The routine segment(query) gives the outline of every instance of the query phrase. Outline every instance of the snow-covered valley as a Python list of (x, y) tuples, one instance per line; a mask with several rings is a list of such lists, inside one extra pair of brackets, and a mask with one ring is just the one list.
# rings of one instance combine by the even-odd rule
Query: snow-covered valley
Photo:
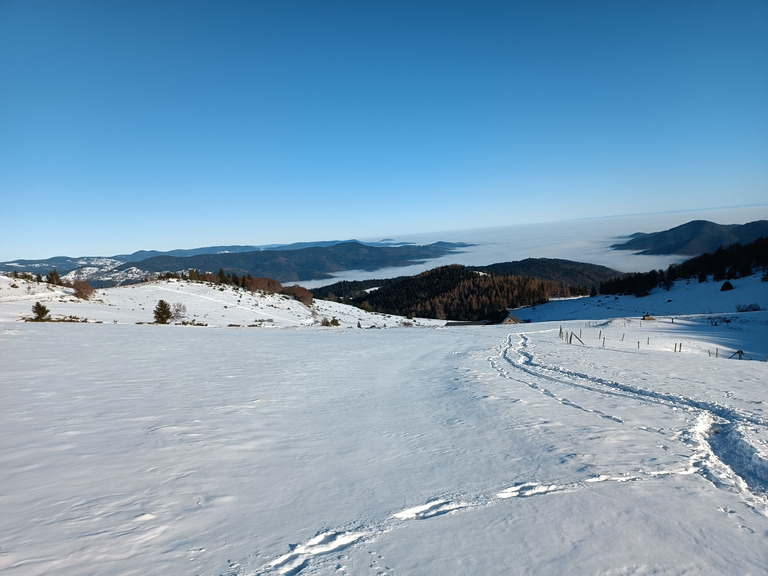
[[(648, 298), (604, 297), (570, 300), (515, 311), (526, 325), (444, 327), (442, 322), (372, 315), (334, 303), (317, 302), (314, 310), (278, 296), (253, 295), (177, 282), (150, 283), (98, 291), (91, 301), (78, 301), (64, 292), (0, 276), (0, 571), (11, 575), (60, 574), (392, 575), (541, 574), (765, 574), (768, 556), (768, 286), (757, 276), (734, 281), (735, 290), (723, 293), (715, 283), (678, 283), (671, 291), (655, 290)], [(157, 299), (185, 303), (188, 318), (208, 326), (150, 325)], [(43, 301), (55, 317), (88, 318), (89, 322), (21, 323), (35, 301)], [(324, 317), (340, 319), (339, 328), (320, 327)], [(755, 303), (763, 310), (737, 313), (739, 305)]]

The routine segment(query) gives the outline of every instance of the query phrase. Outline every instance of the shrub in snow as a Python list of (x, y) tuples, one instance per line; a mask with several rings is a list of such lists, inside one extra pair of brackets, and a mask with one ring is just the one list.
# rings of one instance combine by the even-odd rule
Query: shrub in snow
[(33, 315), (34, 313), (33, 321), (41, 322), (50, 320), (49, 313), (50, 315), (50, 310), (46, 306), (39, 302), (37, 302), (33, 305), (32, 309)]
[(246, 289), (252, 292), (255, 292), (259, 290), (269, 293), (280, 293), (283, 289), (281, 283), (273, 279), (264, 277), (252, 278), (250, 276), (246, 278), (245, 285)]
[(78, 279), (73, 282), (74, 295), (78, 298), (87, 300), (92, 296), (95, 290), (86, 280), (82, 279)]
[(169, 303), (162, 299), (158, 301), (158, 302), (154, 310), (154, 318), (156, 323), (161, 324), (167, 324), (171, 319), (173, 315), (173, 312)]
[(292, 285), (294, 286), (284, 287), (282, 293), (292, 297), (301, 302), (307, 306), (311, 306), (313, 302), (313, 297), (311, 292), (305, 288), (298, 285)]

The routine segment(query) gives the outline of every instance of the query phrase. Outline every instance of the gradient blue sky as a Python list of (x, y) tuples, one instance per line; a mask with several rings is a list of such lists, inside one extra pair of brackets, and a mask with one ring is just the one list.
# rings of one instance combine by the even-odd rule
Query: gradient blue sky
[(119, 254), (136, 250), (391, 236), (399, 234), (636, 213), (768, 203), (768, 4), (765, 0), (447, 1), (400, 1), (0, 0), (0, 259)]

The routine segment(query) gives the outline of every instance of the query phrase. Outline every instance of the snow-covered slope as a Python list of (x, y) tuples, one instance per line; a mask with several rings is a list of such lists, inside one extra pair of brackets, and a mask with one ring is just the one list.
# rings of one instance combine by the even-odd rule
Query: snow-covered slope
[(90, 300), (82, 300), (75, 297), (72, 289), (0, 275), (0, 321), (15, 321), (32, 316), (32, 305), (39, 301), (51, 310), (51, 319), (80, 319), (92, 322), (129, 323), (154, 322), (153, 310), (161, 298), (171, 304), (182, 303), (186, 309), (185, 321), (215, 327), (227, 326), (250, 327), (294, 327), (321, 324), (325, 318), (330, 321), (335, 317), (342, 326), (381, 327), (392, 327), (406, 323), (421, 325), (441, 325), (445, 322), (419, 319), (407, 322), (402, 318), (388, 315), (367, 313), (354, 307), (318, 300), (310, 308), (286, 295), (254, 293), (230, 287), (176, 280), (156, 281), (97, 290)]
[(730, 280), (734, 290), (721, 291), (724, 282), (715, 282), (710, 278), (707, 282), (699, 283), (695, 280), (676, 282), (670, 291), (660, 288), (653, 289), (649, 296), (639, 298), (631, 295), (578, 298), (551, 302), (543, 306), (522, 308), (515, 310), (515, 314), (524, 319), (535, 321), (569, 319), (602, 319), (616, 317), (641, 316), (647, 314), (658, 316), (669, 315), (697, 315), (730, 314), (736, 313), (740, 307), (755, 304), (764, 310), (768, 308), (768, 282), (762, 281), (760, 273), (744, 278)]
[[(656, 334), (655, 343), (662, 349), (674, 349), (676, 342), (682, 344), (686, 353), (712, 354), (729, 356), (743, 350), (742, 357), (763, 361), (768, 360), (768, 282), (762, 281), (759, 273), (749, 277), (731, 280), (734, 290), (720, 291), (723, 283), (710, 281), (705, 283), (678, 281), (669, 292), (661, 288), (654, 289), (649, 296), (638, 298), (632, 295), (579, 298), (556, 301), (540, 306), (515, 309), (514, 314), (523, 320), (535, 322), (556, 321), (576, 329), (596, 326), (605, 328), (596, 335), (601, 339), (606, 338), (605, 347), (627, 348), (638, 344), (625, 335), (622, 328), (633, 324), (646, 326)], [(746, 309), (753, 311), (739, 312)]]
[[(638, 300), (557, 302), (528, 311), (546, 321), (510, 326), (357, 330), (357, 322), (378, 320), (335, 305), (312, 312), (277, 298), (198, 289), (181, 281), (99, 291), (93, 303), (74, 302), (64, 293), (27, 294), (25, 285), (0, 288), (0, 452), (0, 572), (11, 575), (222, 574), (229, 576), (290, 575), (725, 574), (764, 574), (768, 561), (768, 366), (761, 355), (768, 337), (766, 312), (736, 313), (734, 303), (765, 305), (767, 283), (746, 279), (734, 283), (743, 300), (719, 301), (719, 285), (709, 283), (712, 310), (691, 306), (693, 284)], [(159, 297), (184, 304), (207, 328), (147, 325)], [(86, 316), (104, 323), (27, 323), (17, 321), (42, 297), (54, 314)], [(281, 329), (228, 329), (228, 323), (252, 323), (264, 311)], [(341, 329), (310, 327), (319, 316), (344, 316)], [(726, 340), (759, 361), (726, 360)], [(680, 314), (657, 307), (678, 301)], [(381, 318), (380, 325), (398, 325), (398, 318)], [(640, 320), (647, 311), (657, 319)]]

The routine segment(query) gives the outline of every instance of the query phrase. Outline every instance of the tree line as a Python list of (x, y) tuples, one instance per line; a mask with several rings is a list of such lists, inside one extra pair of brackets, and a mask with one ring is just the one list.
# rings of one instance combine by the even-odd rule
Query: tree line
[[(190, 269), (185, 273), (168, 272), (154, 277), (158, 279), (177, 279), (200, 283), (205, 283), (228, 286), (253, 292), (260, 292), (274, 294), (283, 294), (292, 297), (308, 306), (312, 305), (314, 298), (312, 292), (305, 288), (298, 285), (284, 286), (278, 281), (272, 278), (262, 277), (253, 277), (249, 274), (243, 275), (238, 275), (234, 272), (228, 272), (220, 268), (219, 273), (203, 272), (197, 269)], [(146, 281), (153, 280), (149, 276)]]

